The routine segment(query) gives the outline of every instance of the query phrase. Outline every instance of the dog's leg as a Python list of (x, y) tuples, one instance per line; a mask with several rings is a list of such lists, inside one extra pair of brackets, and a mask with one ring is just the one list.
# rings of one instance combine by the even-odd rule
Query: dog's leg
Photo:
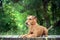
[(28, 38), (38, 37), (37, 36), (36, 34), (31, 34), (26, 36)]
[(23, 35), (22, 34), (22, 38), (24, 38), (30, 35), (31, 33), (30, 29), (29, 32), (27, 34)]

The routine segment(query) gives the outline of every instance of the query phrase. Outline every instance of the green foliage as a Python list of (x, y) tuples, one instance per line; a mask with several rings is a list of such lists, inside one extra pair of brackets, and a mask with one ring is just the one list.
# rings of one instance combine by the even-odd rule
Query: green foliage
[(28, 11), (26, 11), (22, 13), (20, 12), (23, 8), (24, 10), (24, 7), (19, 5), (20, 4), (15, 3), (17, 4), (14, 4), (10, 2), (9, 3), (8, 5), (6, 2), (7, 1), (4, 1), (3, 6), (4, 13), (2, 14), (5, 15), (1, 17), (1, 22), (0, 20), (1, 26), (0, 32), (3, 32), (1, 33), (6, 32), (8, 33), (6, 34), (10, 34), (11, 31), (11, 34), (23, 34), (27, 32), (27, 28), (25, 24), (25, 22), (27, 15)]
[[(0, 34), (6, 34), (9, 35), (10, 34), (12, 35), (12, 34), (24, 34), (27, 33), (28, 30), (28, 28), (26, 27), (25, 22), (26, 21), (26, 17), (31, 14), (31, 15), (35, 15), (37, 17), (38, 21), (38, 23), (47, 27), (47, 24), (48, 26), (52, 25), (54, 27), (49, 31), (49, 34), (59, 34), (60, 33), (59, 29), (60, 30), (59, 27), (56, 27), (55, 24), (58, 21), (60, 20), (60, 4), (59, 4), (60, 3), (59, 0), (50, 0), (49, 2), (48, 1), (42, 1), (42, 0), (2, 0), (3, 1), (3, 5), (2, 8), (0, 8)], [(56, 33), (54, 33), (55, 31)], [(45, 2), (46, 2), (46, 3)], [(45, 3), (45, 4), (44, 3)], [(58, 29), (58, 30), (57, 30)]]

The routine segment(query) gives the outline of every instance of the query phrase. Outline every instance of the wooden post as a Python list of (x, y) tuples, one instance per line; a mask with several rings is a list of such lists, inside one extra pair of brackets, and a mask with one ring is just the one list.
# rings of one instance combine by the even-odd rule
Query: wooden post
[(47, 37), (39, 37), (29, 38), (25, 38), (25, 39), (18, 36), (20, 35), (7, 35), (9, 36), (5, 35), (0, 35), (0, 40), (60, 40), (60, 35), (56, 36), (58, 35), (50, 35)]

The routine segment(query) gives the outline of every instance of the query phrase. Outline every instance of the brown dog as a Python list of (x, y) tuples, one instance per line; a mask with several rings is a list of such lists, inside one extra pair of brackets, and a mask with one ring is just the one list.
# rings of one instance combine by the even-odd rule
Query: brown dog
[(47, 36), (48, 34), (48, 29), (45, 27), (37, 24), (37, 18), (34, 16), (28, 16), (26, 22), (27, 27), (28, 25), (29, 30), (28, 34), (22, 36), (25, 37), (30, 38), (35, 37), (44, 36), (42, 35)]

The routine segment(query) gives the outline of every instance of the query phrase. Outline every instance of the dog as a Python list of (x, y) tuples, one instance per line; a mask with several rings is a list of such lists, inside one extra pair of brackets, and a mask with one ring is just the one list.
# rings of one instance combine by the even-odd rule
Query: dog
[(40, 37), (45, 36), (47, 37), (48, 33), (48, 29), (46, 27), (42, 26), (37, 23), (37, 18), (34, 16), (31, 15), (27, 17), (26, 24), (29, 29), (28, 33), (22, 36), (24, 39), (24, 37), (29, 38), (38, 37), (42, 36)]

